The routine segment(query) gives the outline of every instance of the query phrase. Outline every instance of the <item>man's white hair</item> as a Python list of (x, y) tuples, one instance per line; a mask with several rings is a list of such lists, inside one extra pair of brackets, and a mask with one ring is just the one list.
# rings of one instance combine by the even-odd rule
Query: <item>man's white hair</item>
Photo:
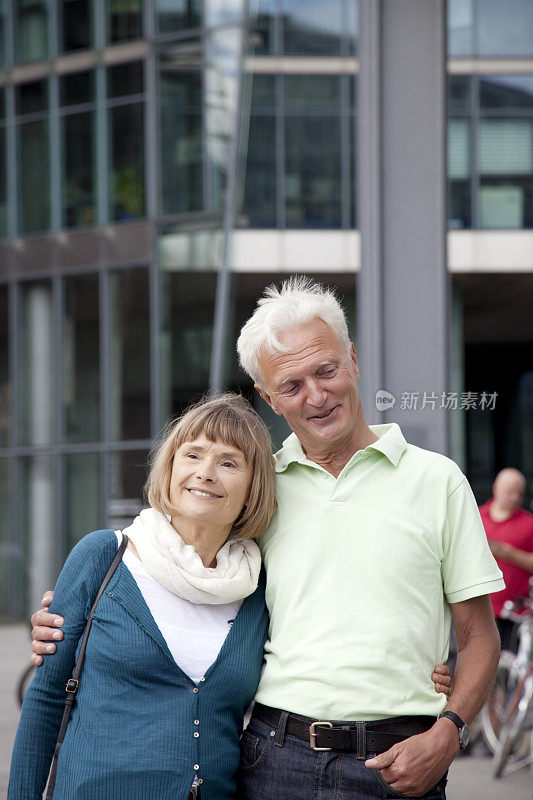
[(281, 289), (273, 285), (265, 289), (264, 295), (258, 301), (256, 310), (242, 328), (237, 344), (237, 350), (242, 368), (249, 374), (256, 384), (262, 385), (262, 378), (258, 360), (260, 355), (275, 352), (287, 352), (288, 348), (281, 343), (278, 338), (281, 333), (301, 326), (316, 318), (323, 320), (333, 331), (341, 343), (349, 351), (350, 341), (344, 312), (334, 292), (304, 276), (294, 276), (282, 283)]

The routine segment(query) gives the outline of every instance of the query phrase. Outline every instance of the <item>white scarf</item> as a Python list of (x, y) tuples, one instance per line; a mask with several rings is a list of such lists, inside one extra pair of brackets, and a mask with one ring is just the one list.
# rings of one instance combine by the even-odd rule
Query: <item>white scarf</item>
[(124, 532), (134, 544), (141, 561), (148, 572), (157, 582), (175, 595), (196, 604), (226, 604), (245, 598), (254, 592), (257, 586), (261, 564), (261, 555), (256, 542), (231, 535), (218, 552), (216, 558), (216, 567), (205, 567), (192, 545), (185, 544), (166, 516), (151, 507), (142, 511)]

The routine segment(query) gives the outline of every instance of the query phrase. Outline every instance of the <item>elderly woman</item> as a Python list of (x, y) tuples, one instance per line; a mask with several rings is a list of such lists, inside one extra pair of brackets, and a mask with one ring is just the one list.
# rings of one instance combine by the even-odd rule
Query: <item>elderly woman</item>
[[(182, 800), (201, 792), (202, 800), (235, 798), (239, 750), (238, 736), (259, 680), (263, 648), (268, 626), (258, 547), (249, 539), (264, 532), (274, 510), (274, 475), (270, 441), (263, 423), (243, 398), (229, 394), (194, 406), (171, 428), (157, 452), (148, 481), (149, 505), (125, 532), (131, 540), (122, 563), (98, 605), (76, 706), (60, 756), (54, 798)], [(39, 611), (41, 625), (50, 625), (59, 612), (65, 614), (65, 641), (58, 644), (58, 655), (48, 658), (27, 693), (14, 750), (9, 798), (40, 799), (47, 776), (62, 710), (65, 684), (72, 671), (77, 644), (90, 606), (122, 535), (100, 530), (84, 538), (70, 555), (58, 581), (52, 608), (54, 616)], [(432, 676), (437, 690), (449, 694), (449, 680), (445, 666)], [(54, 632), (45, 627), (35, 630), (36, 639), (49, 640)]]
[[(196, 405), (170, 428), (155, 456), (147, 484), (150, 508), (143, 511), (125, 532), (130, 540), (123, 559), (97, 606), (75, 706), (59, 758), (54, 800), (123, 798), (129, 800), (186, 800), (193, 786), (201, 786), (202, 800), (234, 798), (239, 754), (238, 734), (258, 683), (268, 622), (258, 546), (250, 540), (265, 530), (275, 507), (273, 458), (267, 429), (248, 403), (240, 396), (228, 394)], [(57, 583), (52, 609), (65, 614), (64, 638), (56, 654), (39, 670), (26, 696), (14, 748), (8, 798), (29, 800), (41, 798), (46, 783), (64, 705), (65, 685), (72, 672), (78, 643), (94, 598), (122, 538), (121, 533), (102, 529), (83, 538), (69, 555)]]

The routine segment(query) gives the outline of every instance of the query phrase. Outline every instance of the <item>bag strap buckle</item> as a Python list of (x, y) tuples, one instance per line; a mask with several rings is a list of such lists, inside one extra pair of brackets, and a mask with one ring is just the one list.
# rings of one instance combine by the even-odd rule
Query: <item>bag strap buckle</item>
[(329, 728), (333, 728), (333, 723), (329, 721), (316, 721), (311, 723), (309, 727), (309, 736), (311, 749), (317, 752), (326, 751), (330, 751), (334, 748), (330, 747), (320, 747), (316, 746), (316, 742), (318, 734), (316, 730), (316, 726), (320, 726)]
[(79, 682), (77, 679), (71, 678), (67, 681), (66, 687), (66, 691), (69, 693), (74, 694), (78, 691)]

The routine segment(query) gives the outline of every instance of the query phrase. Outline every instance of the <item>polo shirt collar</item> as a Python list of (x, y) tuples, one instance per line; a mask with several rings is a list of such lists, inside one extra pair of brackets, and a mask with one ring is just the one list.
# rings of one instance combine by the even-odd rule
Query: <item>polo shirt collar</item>
[[(374, 450), (380, 452), (396, 467), (400, 460), (403, 453), (407, 447), (407, 443), (397, 423), (369, 426), (371, 431), (378, 437), (377, 441), (367, 446), (366, 450)], [(283, 473), (291, 463), (310, 464), (295, 433), (292, 433), (283, 443), (282, 448), (274, 455), (276, 473)], [(349, 460), (351, 461), (356, 457), (357, 453)]]

